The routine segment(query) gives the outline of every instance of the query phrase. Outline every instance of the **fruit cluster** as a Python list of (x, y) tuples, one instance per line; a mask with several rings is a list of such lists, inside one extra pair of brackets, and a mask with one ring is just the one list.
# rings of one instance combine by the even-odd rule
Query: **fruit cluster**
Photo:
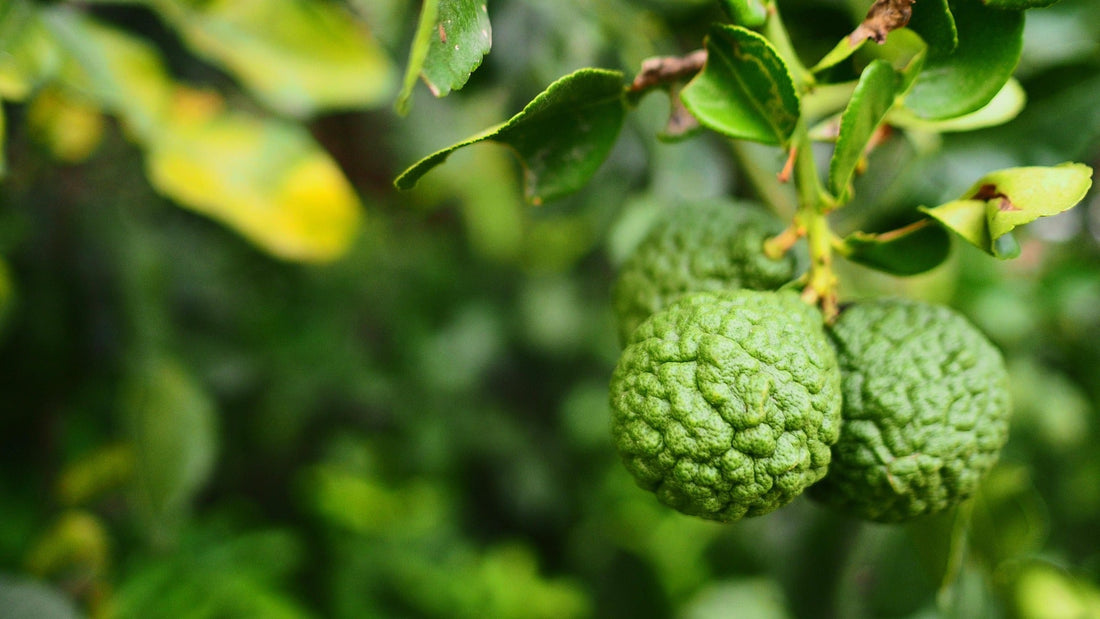
[(703, 204), (672, 209), (667, 220), (656, 224), (623, 267), (612, 295), (625, 347), (610, 382), (613, 439), (624, 462), (640, 486), (654, 492), (660, 501), (687, 514), (725, 522), (774, 511), (802, 493), (864, 519), (893, 523), (941, 511), (973, 494), (1007, 439), (1010, 406), (1005, 367), (999, 351), (963, 317), (948, 308), (902, 299), (881, 299), (847, 304), (829, 325), (817, 309), (783, 287), (794, 279), (797, 264), (790, 256), (772, 260), (763, 253), (764, 240), (783, 226), (769, 215), (742, 205)]

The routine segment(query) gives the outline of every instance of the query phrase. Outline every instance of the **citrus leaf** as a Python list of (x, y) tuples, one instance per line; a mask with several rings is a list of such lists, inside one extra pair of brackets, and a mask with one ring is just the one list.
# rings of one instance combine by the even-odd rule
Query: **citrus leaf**
[(173, 0), (157, 0), (151, 4), (165, 19), (174, 25), (186, 44), (200, 56), (226, 69), (267, 106), (284, 114), (303, 117), (325, 109), (373, 107), (388, 101), (393, 92), (395, 76), (391, 61), (378, 43), (338, 3), (297, 0), (265, 0), (261, 2), (237, 2), (230, 0), (216, 0), (209, 2), (180, 2)]
[(339, 168), (301, 125), (275, 120), (265, 120), (237, 112), (203, 109), (203, 98), (183, 95), (158, 133), (147, 143), (146, 168), (153, 187), (184, 207), (221, 221), (272, 255), (288, 260), (320, 262), (336, 259), (347, 250), (357, 230), (360, 218), (360, 202)]
[(955, 118), (943, 120), (927, 120), (920, 118), (904, 107), (895, 108), (889, 114), (887, 120), (890, 124), (899, 127), (940, 133), (968, 131), (1002, 124), (1015, 118), (1022, 110), (1026, 102), (1026, 94), (1018, 81), (1014, 78), (1010, 78), (994, 98), (986, 105), (977, 111)]
[(907, 28), (902, 28), (891, 32), (885, 43), (880, 45), (868, 45), (863, 48), (860, 55), (865, 55), (871, 59), (879, 59), (887, 61), (899, 75), (899, 82), (896, 90), (899, 98), (908, 92), (923, 69), (928, 55), (928, 46), (920, 36)]
[(64, 7), (43, 12), (43, 21), (58, 43), (63, 56), (59, 77), (62, 86), (96, 102), (107, 110), (122, 117), (140, 138), (144, 138), (153, 132), (168, 106), (172, 85), (158, 52), (146, 42), (114, 28), (96, 22)]
[(761, 35), (741, 27), (716, 25), (712, 27), (705, 43), (708, 55), (704, 68), (681, 92), (682, 101), (703, 126), (733, 138), (786, 146), (800, 116), (800, 103), (789, 69), (773, 46)]
[(885, 272), (897, 275), (914, 275), (933, 269), (946, 259), (950, 250), (950, 240), (944, 229), (939, 227), (924, 225), (927, 220), (922, 220), (914, 224), (891, 232), (876, 234), (861, 232), (852, 233), (844, 239), (842, 253), (848, 260)]
[(762, 0), (720, 0), (720, 4), (735, 24), (750, 28), (757, 28), (761, 26), (766, 22), (768, 14), (767, 9)]
[(950, 11), (948, 0), (922, 0), (912, 6), (912, 14), (907, 26), (911, 30), (917, 33), (928, 44), (930, 58), (938, 58), (950, 54), (958, 47), (958, 33), (954, 17)]
[(434, 96), (441, 97), (464, 86), (474, 70), (478, 68), (491, 46), (491, 28), (484, 0), (440, 0), (435, 36), (430, 38), (430, 44), (422, 71), (422, 77)]
[(195, 494), (204, 486), (213, 470), (218, 450), (217, 422), (214, 404), (209, 396), (180, 365), (168, 359), (155, 358), (142, 363), (130, 377), (123, 391), (121, 406), (123, 420), (134, 449), (135, 473), (134, 497), (155, 523), (167, 523), (186, 510)]
[(581, 69), (554, 82), (519, 113), (506, 122), (425, 157), (403, 172), (395, 181), (395, 186), (402, 190), (410, 190), (425, 173), (444, 162), (451, 153), (460, 148), (483, 141), (495, 141), (510, 146), (519, 157), (524, 167), (527, 199), (536, 205), (576, 191), (588, 181), (605, 159), (616, 139), (625, 115), (623, 76), (620, 72), (597, 69)]
[(1011, 75), (1020, 57), (1022, 47), (1023, 13), (986, 8), (979, 0), (958, 0), (950, 4), (958, 32), (958, 46), (952, 53), (929, 59), (905, 100), (905, 104), (916, 116), (927, 119), (942, 119), (953, 118), (974, 112), (987, 104), (1001, 89)]
[(401, 116), (408, 112), (413, 91), (417, 78), (421, 73), (427, 58), (432, 42), (433, 31), (438, 25), (439, 0), (423, 0), (417, 28), (411, 44), (408, 62), (400, 91), (395, 102), (395, 109)]
[(846, 109), (841, 116), (839, 133), (830, 164), (828, 178), (829, 188), (841, 204), (849, 199), (851, 179), (859, 162), (863, 157), (868, 143), (894, 102), (898, 78), (890, 64), (883, 60), (875, 60), (863, 71)]
[(1060, 0), (981, 0), (988, 6), (1000, 9), (1017, 10), (1023, 10), (1033, 8), (1038, 8), (1050, 6), (1058, 2)]
[(1003, 258), (1014, 257), (1019, 254), (1019, 246), (1009, 233), (1017, 226), (1028, 223), (1040, 217), (1057, 214), (1074, 206), (1084, 197), (1091, 186), (1092, 169), (1080, 163), (1065, 163), (1051, 167), (1026, 167), (1005, 169), (987, 174), (970, 188), (962, 198), (933, 208), (922, 207), (918, 208), (972, 244), (995, 256)]
[(8, 100), (22, 101), (36, 88), (56, 71), (60, 60), (56, 46), (40, 20), (36, 8), (25, 0), (9, 0), (0, 11), (0, 97)]
[(829, 51), (811, 70), (812, 73), (817, 73), (836, 65), (848, 58), (862, 47), (868, 39), (862, 38), (854, 42), (847, 36), (841, 39), (832, 50)]

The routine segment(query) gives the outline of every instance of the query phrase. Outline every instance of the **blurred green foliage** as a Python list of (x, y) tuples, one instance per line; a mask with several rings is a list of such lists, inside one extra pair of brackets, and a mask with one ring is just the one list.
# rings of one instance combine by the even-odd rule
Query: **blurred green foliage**
[[(406, 118), (390, 108), (416, 25), (416, 6), (402, 1), (142, 2), (0, 2), (0, 74), (6, 170), (0, 189), (0, 607), (7, 617), (724, 617), (737, 607), (744, 617), (931, 617), (943, 608), (964, 617), (1100, 617), (1100, 245), (1100, 206), (1095, 189), (1077, 209), (1023, 228), (1020, 259), (1001, 263), (957, 242), (948, 262), (924, 275), (897, 280), (852, 265), (842, 276), (848, 297), (896, 293), (951, 304), (966, 313), (1007, 353), (1017, 400), (1009, 448), (974, 503), (966, 544), (936, 550), (953, 568), (953, 587), (940, 588), (905, 528), (857, 524), (800, 499), (781, 512), (724, 527), (669, 511), (635, 486), (609, 446), (606, 387), (618, 351), (607, 295), (614, 268), (665, 204), (688, 197), (754, 197), (753, 176), (782, 164), (778, 148), (731, 149), (710, 134), (672, 145), (657, 142), (668, 101), (653, 95), (629, 116), (610, 157), (583, 192), (536, 208), (525, 206), (517, 166), (504, 149), (483, 145), (457, 152), (410, 193), (394, 193), (392, 178), (417, 158), (509, 117), (556, 78), (586, 65), (634, 73), (645, 57), (693, 50), (722, 8), (712, 1), (514, 0), (488, 3), (494, 47), (463, 90), (437, 101), (420, 85)], [(1064, 0), (1028, 13), (1018, 77), (1029, 104), (1010, 124), (965, 134), (896, 136), (875, 150), (837, 227), (855, 230), (912, 208), (951, 200), (989, 169), (1100, 159), (1100, 5), (1090, 0)], [(804, 59), (820, 58), (862, 18), (867, 2), (783, 1), (784, 15)], [(158, 155), (182, 150), (189, 172), (162, 173)], [(339, 216), (336, 229), (309, 217), (325, 207)], [(295, 173), (305, 176), (289, 197), (278, 182)], [(173, 202), (208, 215), (244, 235), (176, 207)], [(947, 521), (942, 538), (959, 543)]]

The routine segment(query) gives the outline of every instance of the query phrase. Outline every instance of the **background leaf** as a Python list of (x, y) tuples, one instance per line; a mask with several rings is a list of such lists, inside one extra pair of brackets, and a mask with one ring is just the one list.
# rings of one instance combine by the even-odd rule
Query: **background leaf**
[(152, 358), (144, 361), (131, 376), (122, 396), (122, 416), (136, 455), (134, 494), (140, 508), (150, 519), (154, 537), (163, 535), (174, 528), (190, 506), (191, 500), (207, 481), (214, 468), (218, 447), (216, 414), (212, 400), (183, 368), (171, 360)]
[(939, 266), (948, 257), (950, 250), (950, 239), (945, 230), (937, 226), (918, 225), (900, 229), (889, 233), (873, 234), (862, 232), (852, 233), (844, 239), (842, 255), (849, 260), (888, 273), (905, 276), (919, 274)]
[(704, 68), (681, 92), (681, 98), (688, 110), (706, 127), (730, 137), (777, 145), (786, 145), (800, 116), (800, 104), (789, 69), (771, 44), (761, 35), (741, 27), (716, 25), (711, 28), (705, 44), (708, 54)]
[(841, 116), (839, 133), (829, 167), (828, 176), (829, 189), (838, 199), (840, 203), (846, 202), (850, 196), (851, 177), (863, 156), (868, 143), (894, 103), (898, 78), (890, 64), (883, 60), (875, 60), (865, 68), (846, 108)]
[(7, 0), (0, 9), (0, 98), (21, 101), (56, 71), (59, 61), (58, 50), (39, 18), (37, 6), (25, 0)]
[(146, 162), (148, 177), (156, 189), (182, 206), (222, 222), (274, 256), (289, 260), (321, 262), (337, 259), (348, 249), (359, 227), (361, 207), (358, 198), (336, 163), (319, 147), (307, 131), (299, 125), (217, 109), (218, 104), (200, 94), (182, 92), (164, 126), (148, 144)]
[(958, 31), (947, 0), (922, 0), (913, 5), (910, 20), (906, 27), (921, 36), (929, 48), (929, 57), (937, 58), (951, 54), (958, 47)]
[(1051, 6), (1060, 0), (982, 0), (986, 5), (1000, 9), (1017, 10), (1023, 10), (1031, 8), (1037, 8)]
[(721, 0), (720, 3), (722, 7), (730, 17), (734, 24), (740, 25), (749, 28), (757, 28), (763, 25), (767, 19), (767, 9), (762, 0)]
[(625, 114), (622, 73), (597, 69), (581, 69), (556, 81), (507, 122), (425, 157), (402, 173), (394, 183), (401, 190), (411, 189), (426, 172), (445, 161), (448, 156), (457, 149), (486, 140), (501, 142), (513, 148), (524, 166), (527, 198), (535, 205), (576, 191), (588, 181), (609, 153), (621, 128)]
[(337, 3), (302, 0), (265, 0), (261, 2), (238, 2), (231, 0), (216, 0), (209, 2), (180, 2), (172, 0), (155, 0), (153, 5), (167, 20), (174, 24), (188, 46), (201, 56), (229, 71), (253, 94), (271, 108), (285, 114), (302, 117), (333, 108), (368, 108), (383, 104), (393, 95), (396, 76), (391, 61), (365, 28)]
[(1020, 57), (1023, 32), (1023, 13), (987, 8), (978, 0), (957, 0), (950, 5), (958, 31), (958, 47), (950, 54), (929, 58), (905, 100), (905, 105), (919, 117), (927, 119), (944, 119), (957, 117), (976, 111), (985, 105), (999, 92), (1014, 70)]
[(481, 63), (484, 56), (490, 52), (492, 34), (486, 6), (486, 0), (440, 0), (435, 36), (430, 38), (430, 45), (422, 70), (422, 76), (434, 96), (441, 97), (464, 86), (472, 73)]

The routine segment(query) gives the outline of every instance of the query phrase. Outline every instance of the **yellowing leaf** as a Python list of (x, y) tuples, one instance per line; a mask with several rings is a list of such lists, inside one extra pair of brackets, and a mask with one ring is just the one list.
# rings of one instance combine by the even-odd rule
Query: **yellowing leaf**
[(198, 54), (226, 69), (268, 106), (285, 114), (305, 116), (322, 109), (370, 107), (388, 102), (395, 86), (395, 72), (389, 58), (367, 31), (336, 3), (299, 0), (213, 0), (201, 3), (160, 0), (153, 5), (167, 19), (174, 23), (187, 44)]
[(147, 169), (150, 180), (157, 189), (183, 206), (226, 224), (269, 253), (288, 260), (327, 261), (340, 257), (349, 246), (360, 221), (360, 207), (356, 194), (337, 166), (301, 126), (272, 120), (264, 120), (239, 113), (221, 112), (206, 116), (180, 111), (147, 146)]
[(172, 84), (158, 53), (151, 45), (116, 28), (103, 25), (67, 9), (55, 9), (44, 12), (44, 21), (58, 42), (63, 55), (60, 77), (61, 86), (74, 90), (82, 96), (98, 103), (108, 111), (119, 115), (143, 140), (153, 131), (169, 105)]
[(76, 163), (87, 159), (101, 142), (104, 130), (104, 120), (98, 109), (85, 101), (69, 96), (59, 89), (46, 88), (31, 103), (27, 112), (27, 121), (35, 137), (48, 148), (56, 159), (69, 163)]

